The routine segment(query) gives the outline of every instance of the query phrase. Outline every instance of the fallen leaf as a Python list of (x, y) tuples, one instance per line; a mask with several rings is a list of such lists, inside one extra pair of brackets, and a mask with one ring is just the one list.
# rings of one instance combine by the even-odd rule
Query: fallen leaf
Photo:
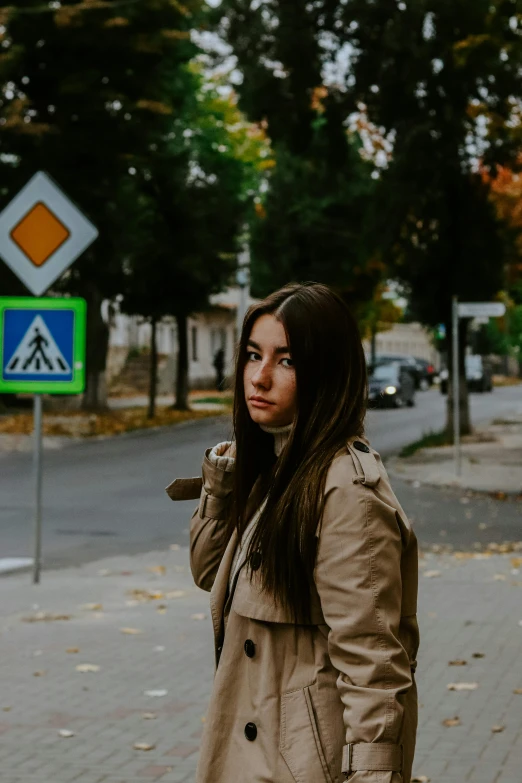
[(156, 611), (161, 614), (166, 614), (167, 606), (163, 604), (157, 606), (157, 610)]
[(38, 677), (45, 676), (47, 672), (45, 671), (47, 670), (38, 670), (34, 672), (33, 671), (33, 676), (36, 677)]
[(22, 618), (22, 621), (30, 623), (37, 622), (47, 622), (62, 621), (66, 621), (70, 620), (72, 616), (63, 614), (63, 615), (44, 612), (38, 612), (37, 614), (30, 616)]
[(461, 497), (460, 499), (460, 503), (463, 504), (468, 504), (470, 503), (470, 499), (467, 497)]
[(127, 592), (137, 601), (141, 603), (151, 601), (157, 600), (164, 599), (165, 595), (162, 591), (152, 591), (144, 589), (134, 589)]
[(456, 716), (453, 718), (449, 718), (442, 721), (442, 725), (446, 726), (447, 727), (453, 727), (461, 725), (460, 717)]
[(180, 598), (186, 595), (188, 591), (180, 590), (173, 590), (175, 591), (170, 591), (165, 594), (166, 599), (175, 599)]
[(91, 664), (87, 663), (83, 664), (80, 664), (75, 667), (76, 671), (84, 673), (89, 672), (97, 672), (102, 668), (98, 665)]
[(502, 574), (495, 574), (493, 578), (494, 580), (499, 581), (506, 581), (507, 578), (506, 575)]
[(514, 694), (522, 695), (522, 687), (520, 688), (515, 688), (513, 691)]
[(478, 688), (478, 683), (474, 682), (466, 683), (465, 681), (461, 683), (450, 683), (447, 685), (447, 689), (453, 691), (457, 691), (474, 690)]
[(448, 662), (448, 665), (453, 666), (462, 666), (467, 665), (467, 660), (457, 659)]
[(66, 648), (66, 653), (73, 654), (75, 654), (79, 653), (80, 649), (76, 647)]
[(504, 725), (494, 725), (493, 727), (492, 725), (491, 731), (494, 733), (500, 733), (504, 731), (505, 727)]
[(102, 611), (103, 607), (101, 603), (89, 603), (81, 606), (80, 608), (84, 610), (93, 611)]
[(75, 734), (73, 731), (65, 729), (60, 729), (62, 730), (58, 730), (58, 735), (63, 738), (70, 738), (75, 736)]
[(168, 690), (166, 689), (159, 689), (157, 690), (148, 690), (144, 692), (145, 695), (151, 697), (162, 697), (168, 694)]
[(166, 567), (163, 565), (158, 565), (150, 567), (147, 570), (150, 572), (159, 574), (160, 575), (164, 575), (166, 572)]
[(171, 544), (170, 546), (170, 550), (175, 551), (176, 551), (180, 550), (180, 546), (177, 544)]
[(482, 530), (487, 528), (487, 524), (485, 523), (480, 523), (478, 526), (478, 528)]
[(512, 560), (510, 561), (513, 569), (518, 569), (522, 567), (522, 558), (515, 557), (510, 559)]
[(149, 751), (155, 749), (156, 746), (153, 744), (138, 742), (133, 745), (134, 749), (142, 751)]
[(424, 572), (424, 577), (429, 578), (439, 577), (441, 574), (441, 572), (437, 570), (431, 570)]
[(472, 657), (478, 659), (486, 657), (484, 653), (476, 652), (474, 653), (472, 653)]
[(122, 634), (129, 635), (138, 635), (143, 633), (143, 631), (139, 629), (128, 627), (124, 627), (119, 629)]
[(156, 719), (157, 715), (155, 713), (147, 712), (148, 713), (143, 713), (142, 717), (146, 720), (151, 720)]
[(430, 783), (430, 778), (426, 776), (422, 775), (418, 775), (420, 776), (416, 776), (411, 779), (411, 783)]
[(190, 619), (195, 620), (202, 620), (206, 619), (206, 615), (203, 613), (198, 613), (191, 615)]
[(5, 712), (7, 712), (11, 711), (12, 707), (10, 706), (6, 706), (1, 709)]

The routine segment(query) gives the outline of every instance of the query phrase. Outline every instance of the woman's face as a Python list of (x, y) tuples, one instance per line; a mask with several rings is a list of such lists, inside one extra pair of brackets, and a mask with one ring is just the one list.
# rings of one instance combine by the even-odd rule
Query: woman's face
[(252, 420), (258, 424), (273, 427), (288, 425), (293, 421), (296, 409), (296, 377), (286, 334), (282, 324), (274, 315), (266, 314), (257, 319), (252, 329), (248, 343), (248, 356), (244, 371), (244, 384), (246, 403)]

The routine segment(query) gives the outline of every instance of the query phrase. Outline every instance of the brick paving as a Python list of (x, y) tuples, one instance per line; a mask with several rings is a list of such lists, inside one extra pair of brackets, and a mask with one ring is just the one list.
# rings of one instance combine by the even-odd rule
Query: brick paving
[[(0, 579), (0, 778), (3, 783), (178, 783), (193, 781), (199, 745), (212, 678), (211, 626), (207, 595), (192, 585), (186, 547), (176, 550), (107, 559), (73, 569), (44, 572), (42, 586), (31, 586), (28, 573)], [(413, 773), (437, 783), (522, 783), (522, 695), (513, 692), (522, 688), (522, 569), (516, 560), (522, 553), (478, 555), (478, 559), (458, 560), (454, 554), (427, 553), (421, 560), (419, 620), (422, 640), (417, 673), (420, 703), (418, 744)], [(449, 682), (477, 682), (477, 690), (456, 692), (446, 689)], [(75, 668), (83, 663), (101, 667), (98, 671), (81, 673)], [(443, 720), (459, 717), (460, 726), (444, 727)], [(136, 742), (154, 746), (148, 751), (134, 749)], [(449, 660), (467, 660), (466, 666), (449, 666)], [(74, 732), (74, 737), (62, 738), (59, 730)], [(146, 695), (146, 691), (166, 691), (166, 695)], [(503, 731), (492, 731), (492, 726), (503, 726)], [(142, 631), (122, 633), (121, 628)], [(434, 571), (441, 575), (423, 576)]]

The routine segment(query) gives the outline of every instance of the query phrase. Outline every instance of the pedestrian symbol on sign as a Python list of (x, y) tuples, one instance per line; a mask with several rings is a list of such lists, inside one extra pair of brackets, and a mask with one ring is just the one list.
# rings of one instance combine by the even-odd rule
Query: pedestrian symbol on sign
[(41, 316), (37, 315), (34, 319), (7, 366), (6, 377), (13, 373), (18, 375), (39, 373), (55, 375), (69, 375), (71, 370)]
[[(39, 379), (52, 380), (65, 380), (72, 377), (72, 363), (70, 351), (61, 339), (62, 349), (58, 343), (59, 335), (54, 336), (50, 329), (54, 326), (53, 319), (57, 317), (52, 314), (25, 312), (26, 322), (19, 332), (20, 336), (17, 342), (12, 344), (10, 355), (6, 354), (6, 363), (4, 371), (5, 380), (35, 380)], [(65, 311), (61, 311), (60, 317), (69, 319), (73, 316)], [(45, 319), (49, 320), (48, 326)]]

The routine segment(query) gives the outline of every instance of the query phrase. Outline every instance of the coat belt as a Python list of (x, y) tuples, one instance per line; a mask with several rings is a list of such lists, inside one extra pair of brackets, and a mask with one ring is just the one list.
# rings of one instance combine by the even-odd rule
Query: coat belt
[(374, 743), (352, 743), (343, 747), (343, 757), (342, 772), (345, 774), (361, 770), (372, 771), (389, 771), (402, 772), (403, 750), (403, 745), (376, 742)]

